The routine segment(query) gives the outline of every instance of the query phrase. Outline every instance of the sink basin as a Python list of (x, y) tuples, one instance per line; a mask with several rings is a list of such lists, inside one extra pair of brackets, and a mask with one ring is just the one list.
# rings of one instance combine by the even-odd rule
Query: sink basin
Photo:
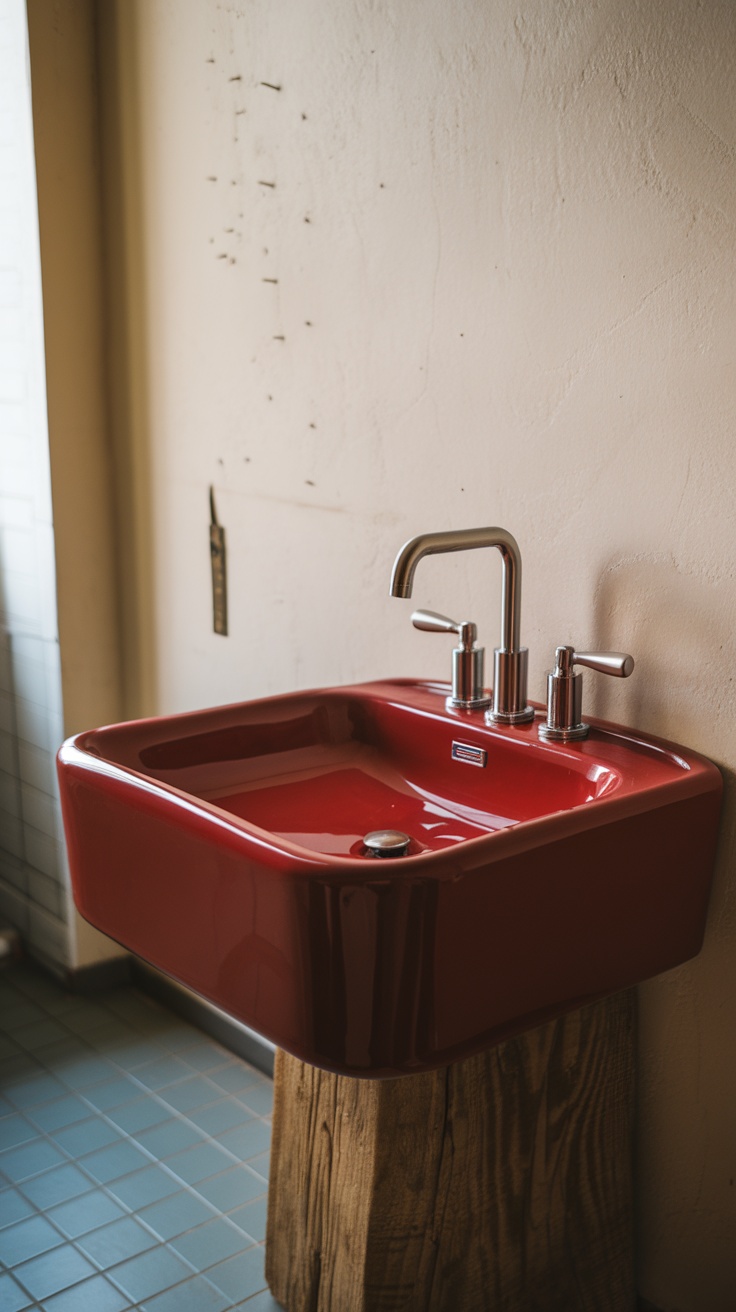
[[(430, 1069), (462, 1058), (596, 997), (636, 984), (695, 955), (702, 943), (720, 810), (721, 778), (715, 766), (690, 751), (595, 720), (588, 740), (565, 744), (539, 741), (536, 723), (488, 727), (481, 713), (446, 710), (447, 685), (397, 680), (317, 691), (97, 729), (68, 740), (59, 753), (59, 777), (75, 899), (81, 914), (105, 933), (306, 1062), (356, 1076), (379, 1077)], [(363, 837), (384, 827), (403, 831), (410, 839), (407, 855), (387, 861), (368, 854)]]

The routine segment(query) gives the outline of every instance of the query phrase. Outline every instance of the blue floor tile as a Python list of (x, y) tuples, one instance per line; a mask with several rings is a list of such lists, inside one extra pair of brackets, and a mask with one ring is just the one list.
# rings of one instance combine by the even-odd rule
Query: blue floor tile
[(193, 1110), (188, 1113), (188, 1118), (204, 1132), (212, 1136), (217, 1136), (253, 1118), (254, 1113), (235, 1098), (226, 1098), (197, 1110)]
[(75, 1239), (124, 1216), (125, 1212), (114, 1200), (101, 1190), (94, 1190), (51, 1209), (47, 1214), (57, 1227), (71, 1239)]
[(251, 1246), (243, 1234), (224, 1218), (219, 1217), (171, 1241), (171, 1247), (197, 1270), (201, 1272), (214, 1265), (240, 1253)]
[(152, 1128), (135, 1134), (135, 1139), (146, 1151), (159, 1158), (165, 1158), (202, 1142), (204, 1137), (202, 1133), (182, 1119), (174, 1118)]
[(157, 1234), (162, 1240), (167, 1241), (211, 1220), (216, 1213), (204, 1200), (189, 1192), (180, 1192), (151, 1205), (138, 1212), (139, 1218)]
[(276, 1309), (265, 1289), (262, 1242), (266, 1224), (269, 1124), (261, 1118), (271, 1111), (271, 1085), (261, 1074), (130, 987), (89, 999), (69, 994), (55, 981), (26, 966), (8, 969), (0, 979), (0, 1030), (9, 1019), (10, 1030), (0, 1037), (0, 1172), (8, 1187), (0, 1189), (0, 1262), (13, 1270), (0, 1277), (1, 1312), (133, 1312), (230, 1312), (234, 1305), (260, 1312)]
[(83, 1256), (70, 1246), (65, 1245), (60, 1248), (33, 1259), (16, 1268), (14, 1274), (19, 1283), (35, 1298), (40, 1301), (79, 1282), (95, 1273), (95, 1268)]
[(253, 1119), (240, 1126), (217, 1136), (217, 1142), (242, 1161), (267, 1151), (270, 1147), (271, 1135), (270, 1125), (259, 1119)]
[(41, 1210), (47, 1210), (57, 1204), (78, 1196), (93, 1188), (93, 1182), (87, 1177), (72, 1163), (56, 1168), (23, 1183), (23, 1193)]
[(248, 1166), (266, 1181), (270, 1178), (270, 1151), (256, 1155), (248, 1160)]
[(6, 1268), (10, 1268), (52, 1249), (64, 1242), (63, 1237), (43, 1216), (35, 1215), (0, 1231), (0, 1260)]
[(174, 1109), (185, 1113), (191, 1110), (202, 1107), (222, 1098), (222, 1090), (203, 1076), (196, 1076), (180, 1083), (162, 1088), (159, 1092), (159, 1096), (167, 1102)]
[(142, 1170), (113, 1182), (108, 1185), (108, 1191), (132, 1210), (137, 1210), (177, 1192), (181, 1187), (180, 1183), (156, 1163)]
[(27, 1120), (19, 1114), (14, 1114), (0, 1119), (0, 1151), (15, 1147), (38, 1137), (39, 1131)]
[(184, 1284), (158, 1295), (141, 1305), (141, 1312), (222, 1312), (231, 1306), (231, 1300), (226, 1297), (203, 1277), (193, 1277)]
[(238, 1303), (236, 1307), (232, 1309), (232, 1312), (283, 1312), (282, 1305), (276, 1302), (267, 1288), (253, 1297), (242, 1303)]
[(266, 1289), (266, 1283), (264, 1271), (264, 1251), (262, 1247), (254, 1247), (235, 1257), (231, 1258), (208, 1271), (207, 1279), (233, 1301), (243, 1301), (251, 1295)]
[(35, 1106), (31, 1109), (30, 1114), (34, 1122), (43, 1130), (52, 1133), (58, 1129), (85, 1119), (90, 1116), (90, 1107), (77, 1096), (64, 1091), (64, 1096), (40, 1106)]
[(209, 1078), (220, 1088), (229, 1093), (238, 1094), (246, 1101), (244, 1090), (249, 1089), (253, 1084), (253, 1071), (242, 1063), (238, 1062), (211, 1072)]
[(46, 1139), (38, 1138), (15, 1149), (10, 1149), (0, 1154), (0, 1171), (14, 1183), (19, 1183), (65, 1161), (64, 1155)]
[(245, 1089), (239, 1096), (241, 1101), (256, 1114), (260, 1116), (270, 1116), (273, 1111), (273, 1084), (264, 1080)]
[(166, 1166), (186, 1183), (194, 1185), (200, 1181), (220, 1173), (232, 1164), (232, 1158), (214, 1144), (203, 1142), (167, 1158)]
[(195, 1044), (208, 1041), (201, 1031), (194, 1026), (178, 1020), (171, 1016), (167, 1027), (159, 1033), (158, 1040), (163, 1047), (172, 1052), (179, 1054), (185, 1049)]
[(66, 1040), (69, 1036), (68, 1031), (56, 1021), (44, 1017), (28, 1025), (15, 1031), (14, 1041), (22, 1047), (31, 1051), (42, 1047), (47, 1044), (60, 1040)]
[(85, 1096), (90, 1087), (99, 1085), (117, 1078), (119, 1073), (115, 1065), (104, 1058), (96, 1055), (84, 1055), (59, 1068), (60, 1077), (69, 1087), (80, 1092)]
[(102, 1184), (106, 1184), (124, 1177), (145, 1166), (151, 1159), (131, 1141), (122, 1139), (117, 1142), (81, 1158), (79, 1164), (95, 1180)]
[(128, 1298), (115, 1288), (102, 1276), (98, 1275), (63, 1292), (44, 1300), (42, 1306), (44, 1312), (126, 1312), (132, 1306)]
[(266, 1189), (264, 1181), (250, 1170), (246, 1164), (235, 1167), (223, 1174), (204, 1181), (197, 1186), (197, 1192), (221, 1211), (227, 1212), (264, 1193)]
[(240, 1228), (257, 1243), (265, 1241), (266, 1235), (268, 1201), (265, 1195), (229, 1213), (229, 1220)]
[(168, 1120), (171, 1116), (171, 1109), (157, 1101), (155, 1097), (147, 1095), (142, 1098), (124, 1104), (106, 1112), (107, 1117), (128, 1134), (132, 1134), (138, 1136), (138, 1132)]
[(136, 1256), (157, 1245), (158, 1240), (132, 1217), (125, 1217), (111, 1224), (95, 1230), (77, 1240), (77, 1245), (85, 1255), (103, 1270)]
[(61, 1081), (50, 1074), (46, 1074), (39, 1068), (38, 1073), (29, 1078), (4, 1080), (0, 1079), (6, 1098), (20, 1109), (27, 1110), (40, 1104), (62, 1096), (68, 1093), (68, 1089)]
[(5, 1312), (18, 1312), (31, 1306), (31, 1298), (16, 1282), (10, 1274), (0, 1274), (0, 1308)]
[(169, 1054), (161, 1058), (144, 1064), (135, 1068), (135, 1078), (148, 1088), (154, 1090), (158, 1090), (166, 1086), (174, 1084), (190, 1076), (191, 1072), (190, 1068), (175, 1055)]
[(99, 1116), (59, 1130), (55, 1134), (55, 1142), (71, 1156), (78, 1157), (85, 1153), (108, 1146), (121, 1139), (120, 1133)]
[(33, 1206), (18, 1190), (10, 1188), (0, 1192), (0, 1228), (13, 1224), (26, 1217), (33, 1215), (35, 1211)]
[(190, 1046), (178, 1050), (178, 1054), (182, 1061), (192, 1068), (203, 1073), (213, 1071), (225, 1066), (232, 1060), (231, 1055), (225, 1051), (211, 1044), (202, 1042), (193, 1042)]
[(107, 1057), (125, 1070), (134, 1071), (139, 1067), (168, 1056), (167, 1050), (153, 1040), (142, 1038), (133, 1031), (126, 1035), (111, 1036), (105, 1043), (98, 1042), (96, 1046), (100, 1049), (103, 1047)]
[(109, 1271), (108, 1278), (135, 1302), (142, 1301), (175, 1285), (192, 1275), (192, 1268), (166, 1247), (158, 1246), (157, 1248), (127, 1261)]
[(106, 1111), (138, 1098), (141, 1094), (141, 1088), (128, 1078), (123, 1076), (110, 1081), (84, 1090), (84, 1096), (89, 1103), (98, 1110)]

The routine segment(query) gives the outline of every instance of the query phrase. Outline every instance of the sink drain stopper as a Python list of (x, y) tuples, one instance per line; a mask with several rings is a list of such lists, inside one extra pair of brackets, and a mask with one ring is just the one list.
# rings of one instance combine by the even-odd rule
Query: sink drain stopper
[(411, 841), (410, 837), (401, 831), (389, 829), (384, 829), (367, 833), (363, 840), (365, 847), (370, 855), (380, 858), (394, 858), (406, 855)]

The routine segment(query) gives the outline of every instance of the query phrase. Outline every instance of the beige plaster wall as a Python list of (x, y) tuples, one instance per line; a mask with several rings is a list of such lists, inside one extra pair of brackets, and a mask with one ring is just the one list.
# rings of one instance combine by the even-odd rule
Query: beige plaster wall
[[(587, 709), (689, 744), (725, 767), (729, 795), (708, 933), (701, 957), (642, 989), (639, 1155), (641, 1292), (669, 1312), (731, 1312), (736, 1302), (736, 1052), (736, 953), (733, 778), (736, 755), (734, 504), (736, 184), (736, 10), (729, 0), (603, 0), (391, 3), (387, 0), (108, 0), (99, 6), (113, 430), (117, 450), (127, 711), (169, 710), (381, 674), (445, 674), (450, 643), (410, 629), (408, 607), (386, 597), (391, 561), (402, 540), (420, 530), (499, 522), (518, 536), (525, 570), (522, 628), (536, 697), (557, 642), (632, 650), (638, 669), (626, 684), (587, 676)], [(424, 562), (417, 579), (416, 603), (476, 619), (488, 647), (498, 636), (499, 570), (483, 553)], [(231, 637), (212, 635), (207, 494), (212, 482), (228, 537)]]

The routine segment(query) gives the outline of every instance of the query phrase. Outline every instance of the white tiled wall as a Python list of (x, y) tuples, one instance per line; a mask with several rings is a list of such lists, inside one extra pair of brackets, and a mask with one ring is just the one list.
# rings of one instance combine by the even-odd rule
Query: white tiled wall
[(69, 962), (67, 878), (53, 756), (63, 736), (59, 650), (55, 592), (55, 567), (46, 410), (41, 283), (25, 8), (24, 0), (0, 0), (0, 917), (18, 927), (29, 947), (62, 965)]

